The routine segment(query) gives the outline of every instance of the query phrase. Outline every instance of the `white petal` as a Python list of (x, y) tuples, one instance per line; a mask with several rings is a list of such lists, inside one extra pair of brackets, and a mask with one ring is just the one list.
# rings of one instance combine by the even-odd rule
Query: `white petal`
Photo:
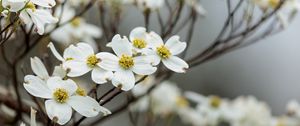
[(61, 65), (59, 66), (55, 66), (52, 76), (57, 76), (63, 78), (67, 75), (65, 68), (64, 70), (63, 67)]
[(91, 75), (92, 73), (92, 79), (95, 83), (100, 84), (107, 83), (108, 80), (112, 80), (111, 79), (113, 75), (114, 74), (110, 71), (105, 70), (98, 67), (93, 69)]
[(107, 52), (102, 52), (95, 55), (100, 59), (100, 63), (98, 63), (99, 66), (104, 69), (111, 71), (115, 71), (120, 69), (119, 63), (117, 62), (119, 62), (119, 58), (112, 54)]
[(150, 66), (150, 62), (148, 58), (146, 57), (148, 56), (139, 56), (134, 58), (134, 63), (135, 63), (132, 70), (137, 74), (142, 75), (149, 75), (154, 73), (157, 69), (157, 68), (152, 66), (151, 64)]
[(135, 78), (133, 72), (128, 70), (122, 70), (115, 72), (113, 77), (112, 80), (112, 84), (116, 87), (121, 87), (122, 90), (127, 91), (133, 88), (135, 84)]
[(64, 63), (63, 64), (64, 69), (69, 69), (70, 71), (69, 70), (67, 75), (71, 77), (76, 77), (81, 76), (85, 74), (91, 70), (93, 68), (91, 68), (84, 62), (80, 61), (70, 60), (71, 61), (67, 61)]
[(87, 97), (81, 96), (73, 96), (68, 100), (68, 104), (76, 111), (82, 115), (86, 117), (92, 117), (97, 116), (102, 109), (98, 102), (94, 99), (90, 97), (86, 96)]
[(36, 97), (47, 98), (52, 98), (52, 94), (49, 88), (47, 87), (46, 82), (35, 76), (31, 75), (26, 75), (28, 76), (25, 76), (24, 80), (24, 84), (23, 84), (25, 89), (26, 89), (27, 92)]
[(52, 7), (56, 5), (56, 4), (55, 0), (29, 0), (32, 2), (35, 4), (36, 4), (43, 7)]
[(148, 46), (154, 49), (159, 46), (163, 45), (164, 44), (162, 39), (158, 34), (154, 32), (150, 32), (148, 38), (149, 36), (148, 41), (150, 42), (146, 43), (150, 45)]
[(37, 57), (33, 57), (35, 58), (31, 58), (31, 67), (34, 73), (41, 78), (45, 80), (49, 78), (49, 75), (44, 65), (41, 60)]
[(19, 16), (22, 21), (26, 24), (28, 24), (32, 23), (31, 19), (27, 12), (24, 10), (23, 12), (22, 10)]
[(122, 39), (121, 36), (118, 34), (114, 36), (111, 43), (110, 44), (113, 50), (116, 54), (119, 57), (125, 54), (126, 55), (132, 56), (132, 47), (129, 41), (125, 35)]
[(26, 1), (24, 0), (2, 0), (2, 3), (3, 7), (7, 8), (8, 7), (9, 7), (9, 11), (14, 12), (16, 12), (20, 10), (26, 5)]
[(68, 91), (69, 95), (71, 95), (76, 91), (78, 87), (74, 81), (70, 79), (64, 80), (63, 80), (59, 77), (52, 77), (48, 79), (47, 84), (49, 88), (52, 92), (58, 88), (62, 88)]
[(153, 50), (149, 49), (145, 49), (144, 52), (144, 53), (147, 57), (153, 66), (154, 65), (158, 65), (159, 64), (161, 60), (160, 56), (158, 56), (156, 52)]
[(186, 42), (181, 42), (179, 39), (181, 38), (178, 36), (172, 36), (172, 37), (168, 39), (165, 45), (170, 51), (172, 55), (176, 55), (179, 54), (184, 51), (187, 45)]
[(53, 54), (58, 60), (63, 61), (64, 61), (64, 58), (59, 54), (54, 45), (51, 41), (48, 45), (48, 46)]
[(76, 44), (76, 46), (79, 50), (83, 52), (85, 56), (89, 56), (94, 54), (93, 47), (92, 47), (88, 44), (84, 42), (79, 42), (81, 43)]
[(135, 39), (141, 39), (145, 40), (147, 35), (146, 29), (143, 27), (137, 27), (133, 29), (130, 33), (129, 37), (131, 42)]
[(189, 66), (188, 65), (186, 62), (178, 57), (174, 56), (172, 56), (167, 59), (163, 59), (162, 61), (165, 66), (169, 69), (175, 72), (180, 73), (185, 73), (186, 69), (188, 69)]
[(87, 57), (93, 54), (93, 52), (88, 52), (88, 54), (85, 53), (83, 49), (82, 51), (82, 49), (77, 47), (78, 46), (71, 45), (67, 48), (66, 48), (63, 55), (64, 59), (73, 58), (75, 60), (85, 61)]
[(83, 31), (84, 31), (86, 35), (96, 38), (100, 38), (101, 37), (103, 33), (102, 34), (102, 29), (101, 29), (95, 25), (88, 24), (84, 24), (83, 27), (84, 28)]
[(51, 100), (47, 100), (46, 102), (45, 100), (45, 105), (46, 111), (48, 115), (48, 116), (52, 121), (54, 118), (54, 117), (58, 119), (57, 122), (58, 124), (63, 125), (67, 123), (71, 118), (72, 114), (72, 108), (67, 104), (63, 104), (55, 102), (57, 101)]

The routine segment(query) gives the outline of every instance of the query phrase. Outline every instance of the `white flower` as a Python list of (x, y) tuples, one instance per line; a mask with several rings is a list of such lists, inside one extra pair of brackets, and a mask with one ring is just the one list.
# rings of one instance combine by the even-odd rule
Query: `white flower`
[(81, 76), (89, 72), (90, 71), (92, 71), (91, 75), (94, 82), (98, 84), (102, 84), (107, 82), (107, 81), (111, 79), (113, 73), (110, 71), (105, 70), (99, 67), (99, 63), (103, 62), (103, 59), (100, 58), (101, 55), (105, 55), (108, 53), (104, 52), (96, 54), (95, 54), (92, 47), (89, 45), (85, 43), (79, 43), (74, 46), (75, 45), (70, 45), (69, 47), (65, 49), (63, 57), (59, 55), (59, 54), (55, 49), (52, 43), (51, 43), (47, 46), (49, 46), (53, 53), (57, 58), (58, 59), (63, 62), (63, 68), (67, 70), (67, 76), (72, 77), (76, 77)]
[(152, 91), (150, 95), (151, 101), (150, 105), (153, 113), (157, 115), (165, 116), (166, 115), (177, 112), (178, 108), (181, 103), (181, 99), (182, 97), (180, 89), (173, 83), (172, 83), (168, 81), (165, 81), (160, 84)]
[(137, 27), (133, 29), (130, 33), (129, 37), (130, 41), (132, 44), (134, 51), (138, 52), (138, 53), (142, 52), (146, 49), (150, 48), (149, 44), (151, 44), (148, 39), (149, 39), (149, 36), (144, 27)]
[[(96, 52), (97, 48), (97, 44), (95, 40), (93, 39), (98, 38), (100, 38), (102, 35), (102, 30), (98, 27), (96, 25), (88, 24), (83, 18), (79, 17), (78, 17), (74, 19), (69, 23), (63, 26), (58, 28), (51, 33), (50, 37), (57, 42), (61, 43), (66, 46), (70, 44), (74, 44), (74, 42), (78, 42), (82, 41), (86, 42), (91, 45), (94, 49)], [(61, 17), (62, 17), (60, 22), (63, 23), (72, 19), (75, 15), (75, 10), (72, 8), (66, 5), (64, 5), (64, 9)], [(60, 17), (61, 11), (61, 7), (58, 7), (56, 10), (56, 14), (55, 12), (56, 17)]]
[(130, 43), (126, 37), (122, 38), (121, 37), (120, 35), (115, 35), (112, 40), (111, 44), (110, 45), (117, 56), (114, 55), (109, 53), (103, 53), (97, 56), (103, 61), (99, 63), (100, 66), (106, 70), (115, 71), (114, 75), (112, 79), (112, 84), (117, 87), (121, 88), (123, 90), (127, 91), (133, 88), (135, 84), (135, 78), (134, 73), (138, 74), (139, 75), (149, 75), (155, 72), (157, 68), (152, 66), (148, 60), (147, 57), (143, 56), (138, 56), (134, 57), (133, 55), (132, 48), (133, 48)]
[(198, 14), (204, 16), (207, 12), (206, 11), (200, 3), (199, 0), (185, 0), (185, 1), (187, 5), (192, 7)]
[(149, 34), (150, 36), (150, 40), (152, 44), (150, 45), (152, 49), (153, 50), (147, 50), (146, 55), (148, 55), (153, 61), (152, 60), (153, 65), (156, 65), (160, 63), (161, 60), (165, 66), (169, 69), (175, 72), (182, 73), (184, 73), (189, 66), (188, 65), (185, 61), (176, 56), (177, 55), (184, 51), (187, 45), (186, 42), (182, 42), (179, 40), (179, 36), (173, 36), (167, 40), (167, 41), (164, 45), (162, 38), (157, 34), (153, 32), (150, 32)]
[(78, 88), (75, 82), (69, 79), (65, 80), (63, 80), (59, 77), (50, 77), (47, 81), (47, 82), (42, 81), (35, 77), (30, 75), (26, 75), (28, 76), (25, 76), (25, 81), (24, 86), (27, 91), (32, 95), (38, 97), (46, 99), (45, 104), (46, 111), (48, 115), (51, 120), (54, 120), (61, 125), (65, 124), (71, 119), (72, 113), (72, 108), (79, 113), (84, 116), (88, 117), (92, 117), (97, 116), (99, 112), (102, 112), (106, 114), (110, 114), (108, 110), (100, 106), (97, 101), (87, 96), (83, 96), (75, 95)]
[(9, 11), (14, 12), (16, 12), (22, 9), (26, 6), (29, 7), (33, 5), (37, 5), (43, 7), (50, 8), (56, 5), (56, 4), (55, 0), (2, 0), (2, 6), (5, 8), (9, 9)]
[(74, 81), (70, 79), (64, 79), (64, 80), (60, 77), (56, 76), (52, 76), (46, 79), (43, 77), (45, 74), (45, 65), (41, 64), (39, 58), (33, 58), (31, 64), (33, 69), (41, 68), (43, 70), (39, 71), (34, 70), (34, 73), (39, 76), (29, 75), (25, 76), (23, 85), (27, 92), (34, 96), (46, 99), (45, 104), (46, 111), (50, 119), (55, 121), (61, 125), (65, 124), (71, 119), (72, 113), (72, 108), (83, 116), (90, 117), (96, 116), (100, 112), (104, 113), (104, 115), (110, 114), (110, 111), (105, 108), (100, 106), (97, 101), (87, 96), (80, 95), (79, 90), (78, 92), (78, 87)]
[(165, 1), (166, 0), (136, 0), (138, 7), (142, 9), (146, 9), (155, 10), (159, 9), (164, 5)]
[(259, 101), (255, 98), (251, 96), (247, 97), (239, 97), (233, 101), (232, 106), (232, 110), (235, 110), (240, 112), (239, 116), (230, 122), (232, 126), (267, 126), (271, 125), (271, 113), (268, 107), (265, 103)]

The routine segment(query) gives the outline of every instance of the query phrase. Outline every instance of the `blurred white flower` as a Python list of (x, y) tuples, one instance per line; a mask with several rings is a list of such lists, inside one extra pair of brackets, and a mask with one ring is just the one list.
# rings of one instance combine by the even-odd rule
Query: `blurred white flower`
[(136, 0), (138, 7), (142, 9), (159, 10), (157, 9), (159, 9), (164, 5), (165, 1), (166, 0)]
[(56, 4), (55, 0), (11, 0), (3, 0), (2, 3), (3, 6), (12, 12), (14, 12), (21, 11), (19, 16), (22, 21), (26, 24), (30, 24), (34, 23), (38, 33), (39, 34), (41, 35), (44, 34), (45, 28), (44, 28), (46, 24), (52, 24), (58, 22), (58, 19), (52, 16), (49, 10), (39, 8), (41, 7), (50, 8)]
[(207, 13), (203, 6), (201, 5), (199, 0), (185, 0), (185, 1), (187, 5), (192, 7), (198, 14), (203, 16)]
[(150, 105), (152, 112), (157, 115), (165, 116), (172, 113), (176, 113), (178, 109), (178, 106), (184, 104), (181, 100), (182, 97), (180, 89), (173, 83), (168, 81), (165, 81), (160, 84), (151, 92), (150, 96), (151, 100)]
[[(74, 44), (81, 41), (86, 42), (91, 45), (94, 49), (94, 51), (97, 51), (97, 44), (95, 40), (93, 39), (98, 38), (102, 37), (102, 29), (101, 29), (95, 25), (89, 24), (86, 22), (84, 18), (78, 17), (74, 19), (71, 22), (56, 29), (52, 32), (50, 36), (54, 41), (62, 44), (65, 46), (67, 46), (71, 44)], [(62, 12), (61, 6), (56, 8), (55, 15), (57, 17), (61, 17), (61, 21), (60, 22), (61, 24), (71, 20), (75, 15), (75, 10), (67, 5), (64, 5), (63, 10)], [(51, 29), (55, 27), (53, 25), (53, 27)]]
[(236, 119), (229, 123), (233, 126), (267, 126), (271, 125), (271, 113), (268, 107), (265, 103), (258, 101), (255, 97), (249, 96), (247, 97), (239, 97), (232, 102), (232, 109), (235, 110), (239, 111), (240, 114), (239, 115)]
[(154, 32), (150, 32), (149, 34), (150, 36), (149, 41), (151, 41), (151, 44), (148, 44), (151, 46), (152, 50), (151, 49), (146, 52), (145, 54), (150, 57), (151, 57), (153, 66), (154, 65), (156, 65), (160, 63), (161, 60), (165, 66), (169, 69), (175, 72), (180, 73), (185, 73), (188, 68), (189, 67), (187, 63), (183, 60), (176, 56), (177, 55), (184, 51), (187, 45), (186, 42), (182, 42), (179, 40), (179, 36), (173, 36), (167, 40), (167, 41), (165, 44), (160, 36)]

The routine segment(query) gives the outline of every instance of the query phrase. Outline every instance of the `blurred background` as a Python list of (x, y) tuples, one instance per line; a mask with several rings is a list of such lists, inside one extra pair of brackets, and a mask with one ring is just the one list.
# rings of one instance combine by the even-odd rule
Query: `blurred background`
[[(185, 90), (189, 90), (208, 95), (218, 95), (222, 97), (234, 98), (241, 95), (252, 95), (263, 101), (266, 101), (271, 108), (274, 115), (279, 115), (284, 113), (286, 103), (292, 99), (296, 99), (300, 100), (300, 47), (300, 36), (299, 32), (300, 24), (300, 17), (298, 16), (284, 31), (280, 33), (262, 40), (258, 43), (253, 45), (224, 55), (214, 60), (205, 63), (187, 72), (187, 74), (176, 74), (170, 79), (175, 82)], [(203, 6), (207, 11), (207, 15), (198, 19), (191, 47), (188, 51), (188, 58), (195, 54), (197, 51), (202, 50), (210, 44), (216, 37), (222, 27), (227, 15), (225, 1), (221, 0), (202, 0), (201, 2)], [(138, 26), (143, 26), (143, 18), (136, 18), (138, 17), (142, 17), (142, 13), (135, 8), (128, 8), (128, 12), (123, 15), (124, 20), (121, 24), (120, 31), (122, 35), (128, 35), (131, 30)], [(129, 113), (124, 113), (118, 117), (106, 122), (105, 125), (113, 125), (121, 121), (125, 125), (130, 124), (127, 117)], [(150, 29), (159, 32), (156, 15), (152, 15), (151, 20)], [(185, 30), (178, 34), (185, 40)], [(99, 23), (92, 20), (90, 21), (94, 23)], [(93, 17), (93, 14), (88, 15)]]

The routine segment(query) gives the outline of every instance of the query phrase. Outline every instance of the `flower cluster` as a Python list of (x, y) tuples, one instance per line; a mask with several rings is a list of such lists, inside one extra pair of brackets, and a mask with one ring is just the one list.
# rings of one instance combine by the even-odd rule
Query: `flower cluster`
[(259, 101), (253, 96), (241, 96), (233, 100), (231, 100), (212, 95), (213, 96), (206, 96), (192, 92), (188, 91), (183, 93), (173, 82), (165, 81), (157, 85), (157, 87), (148, 95), (142, 95), (153, 85), (155, 78), (151, 76), (138, 85), (132, 90), (134, 95), (137, 97), (143, 96), (138, 101), (134, 103), (129, 107), (132, 112), (151, 112), (157, 117), (166, 119), (173, 115), (178, 115), (182, 121), (184, 123), (195, 126), (218, 126), (222, 125), (235, 126), (296, 126), (300, 125), (300, 104), (296, 101), (291, 101), (287, 106), (287, 114), (279, 117), (272, 116), (270, 109), (266, 103)]
[(282, 26), (285, 27), (286, 27), (291, 20), (292, 20), (295, 15), (295, 13), (299, 11), (300, 9), (300, 1), (298, 0), (282, 0), (284, 1), (278, 0), (252, 0), (250, 1), (254, 4), (252, 5), (256, 5), (264, 12), (274, 11), (279, 5), (283, 2), (282, 8), (276, 12), (276, 16), (279, 21), (280, 21)]
[[(27, 25), (29, 25), (33, 23), (35, 26), (36, 30), (40, 35), (44, 33), (46, 24), (52, 24), (58, 22), (58, 18), (53, 17), (49, 9), (56, 5), (56, 4), (55, 0), (42, 0), (44, 1), (38, 0), (2, 0), (1, 3), (2, 3), (0, 12), (9, 19), (11, 15), (11, 13), (16, 13), (21, 20), (21, 21)], [(17, 20), (13, 21), (17, 23)]]
[(73, 82), (72, 78), (81, 76), (91, 71), (91, 77), (94, 82), (98, 84), (103, 84), (110, 81), (116, 87), (122, 90), (127, 91), (133, 88), (137, 79), (136, 76), (140, 75), (141, 76), (150, 75), (157, 71), (157, 66), (161, 61), (169, 69), (178, 73), (184, 73), (189, 67), (185, 61), (176, 56), (185, 50), (186, 46), (186, 43), (180, 41), (178, 36), (172, 36), (164, 43), (161, 37), (154, 32), (147, 33), (145, 28), (141, 27), (138, 27), (133, 29), (129, 36), (128, 40), (126, 36), (115, 35), (107, 46), (111, 47), (114, 53), (104, 52), (95, 53), (92, 47), (86, 43), (79, 43), (75, 45), (71, 45), (65, 49), (62, 57), (58, 52), (52, 42), (48, 45), (55, 57), (61, 61), (61, 65), (55, 67), (53, 74), (50, 76), (40, 59), (36, 57), (31, 59), (31, 67), (36, 76), (32, 75), (25, 76), (24, 87), (31, 95), (42, 98), (47, 99), (45, 102), (46, 110), (49, 118), (61, 124), (67, 123), (71, 118), (72, 112), (72, 108), (83, 116), (90, 117), (96, 116), (100, 112), (104, 113), (104, 115), (110, 114), (110, 111), (100, 106), (96, 100), (88, 96), (86, 91), (74, 81)]

